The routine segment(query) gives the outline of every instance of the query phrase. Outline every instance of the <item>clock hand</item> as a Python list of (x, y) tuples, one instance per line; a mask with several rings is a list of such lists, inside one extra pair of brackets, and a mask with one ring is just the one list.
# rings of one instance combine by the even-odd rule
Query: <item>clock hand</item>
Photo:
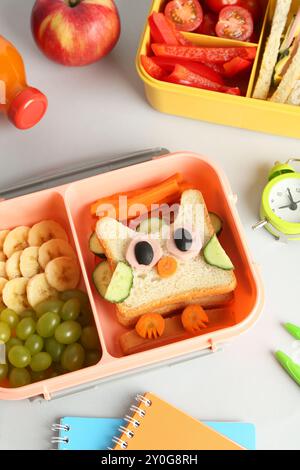
[(291, 193), (291, 192), (290, 188), (287, 188), (288, 194), (288, 196), (292, 204), (293, 203), (294, 205), (295, 202)]
[(297, 210), (297, 204), (294, 200), (292, 195), (291, 192), (290, 188), (287, 188), (288, 196), (291, 202), (289, 206), (288, 206), (292, 211)]
[[(291, 204), (287, 204), (289, 205), (282, 206), (277, 209), (283, 209), (291, 207)], [(295, 201), (293, 204), (294, 207), (294, 204), (297, 205), (300, 203), (300, 199), (299, 201)]]

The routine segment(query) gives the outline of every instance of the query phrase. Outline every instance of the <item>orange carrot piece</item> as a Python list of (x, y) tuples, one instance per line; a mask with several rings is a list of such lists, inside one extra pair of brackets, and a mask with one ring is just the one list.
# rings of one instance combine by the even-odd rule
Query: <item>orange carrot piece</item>
[(157, 269), (158, 273), (161, 278), (166, 278), (171, 276), (176, 272), (177, 268), (177, 262), (175, 258), (170, 256), (166, 256), (162, 258), (161, 258), (157, 265)]
[(145, 339), (156, 339), (161, 336), (164, 332), (165, 328), (165, 319), (161, 315), (157, 314), (146, 314), (141, 316), (136, 325), (135, 328), (136, 331), (139, 336)]
[(137, 189), (139, 190), (135, 190), (127, 192), (123, 192), (119, 193), (106, 197), (100, 199), (91, 205), (91, 215), (95, 215), (100, 204), (111, 204), (115, 205), (118, 204), (120, 195), (121, 196), (127, 196), (127, 198), (132, 197), (133, 197), (142, 193), (146, 190), (144, 189)]
[(150, 199), (150, 205), (156, 203), (156, 201), (164, 198), (176, 191), (179, 191), (179, 185), (182, 181), (182, 176), (179, 172), (157, 185), (142, 189), (135, 190), (126, 192), (117, 193), (108, 197), (102, 198), (92, 204), (91, 209), (91, 213), (96, 214), (99, 205), (104, 204), (111, 204), (115, 205), (118, 204), (120, 195), (127, 196), (129, 203), (138, 203), (148, 205)]
[(183, 312), (181, 316), (182, 323), (185, 330), (189, 332), (194, 334), (198, 333), (202, 329), (207, 328), (207, 323), (209, 322), (209, 318), (204, 310), (199, 304), (193, 304), (186, 307)]

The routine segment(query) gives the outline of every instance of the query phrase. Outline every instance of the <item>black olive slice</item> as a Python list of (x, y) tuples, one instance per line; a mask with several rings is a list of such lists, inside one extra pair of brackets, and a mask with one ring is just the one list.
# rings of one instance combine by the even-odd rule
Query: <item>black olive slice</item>
[(145, 265), (147, 266), (151, 264), (153, 260), (154, 256), (154, 252), (153, 248), (149, 242), (145, 241), (141, 241), (136, 244), (134, 249), (137, 262), (141, 265)]
[(176, 246), (180, 251), (185, 252), (189, 251), (191, 249), (193, 242), (192, 234), (186, 229), (182, 228), (178, 228), (174, 233), (174, 241)]

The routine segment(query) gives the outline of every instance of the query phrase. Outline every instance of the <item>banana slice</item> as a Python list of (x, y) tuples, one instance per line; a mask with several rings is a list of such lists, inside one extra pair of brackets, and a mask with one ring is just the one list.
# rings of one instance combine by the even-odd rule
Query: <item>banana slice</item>
[(0, 261), (0, 277), (5, 278), (7, 278), (6, 267), (6, 262), (4, 261)]
[(29, 227), (19, 226), (9, 232), (5, 239), (3, 246), (3, 251), (7, 258), (10, 258), (12, 254), (18, 251), (25, 249), (28, 245), (28, 239)]
[(68, 290), (74, 289), (78, 286), (80, 279), (80, 269), (77, 260), (67, 257), (61, 257), (53, 260), (47, 264), (45, 272), (48, 281), (50, 285), (60, 292)]
[(73, 249), (69, 243), (64, 240), (58, 239), (52, 239), (41, 246), (39, 250), (39, 264), (44, 270), (49, 262), (56, 258), (63, 257), (68, 257), (77, 260), (77, 257)]
[(6, 238), (9, 233), (9, 230), (1, 230), (0, 233), (0, 251), (4, 250), (3, 249), (4, 242)]
[(41, 268), (39, 263), (38, 260), (39, 252), (39, 248), (37, 247), (29, 247), (24, 250), (23, 251), (20, 258), (20, 270), (23, 277), (27, 278), (31, 278), (41, 272)]
[(1, 299), (4, 287), (8, 281), (8, 280), (2, 277), (0, 277), (0, 301)]
[(34, 225), (31, 229), (29, 233), (28, 241), (30, 246), (35, 246), (40, 247), (46, 242), (52, 239), (60, 239), (68, 241), (68, 237), (65, 231), (57, 222), (50, 220), (45, 220)]
[(29, 307), (28, 301), (27, 300), (26, 289), (28, 282), (28, 280), (24, 278), (19, 278), (8, 281), (5, 285), (3, 289), (2, 295), (4, 304), (9, 308), (13, 310), (19, 314)]
[(10, 280), (22, 277), (22, 275), (20, 269), (20, 258), (22, 254), (23, 250), (15, 252), (6, 262), (6, 266), (5, 267), (8, 279)]
[(0, 251), (0, 263), (2, 261), (6, 261), (6, 257), (3, 251)]
[(28, 281), (27, 290), (27, 296), (29, 304), (33, 307), (46, 300), (50, 298), (57, 297), (57, 292), (54, 288), (50, 286), (44, 273), (40, 273), (33, 277)]

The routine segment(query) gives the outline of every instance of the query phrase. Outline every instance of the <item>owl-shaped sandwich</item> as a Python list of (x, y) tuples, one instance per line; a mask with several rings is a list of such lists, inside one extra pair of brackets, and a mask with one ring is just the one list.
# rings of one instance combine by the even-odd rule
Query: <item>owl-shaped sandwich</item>
[(229, 301), (236, 286), (236, 280), (231, 262), (215, 235), (202, 194), (197, 190), (185, 190), (182, 195), (178, 212), (172, 224), (163, 224), (156, 233), (143, 233), (133, 230), (114, 219), (107, 217), (103, 218), (97, 223), (96, 232), (106, 255), (112, 276), (106, 279), (106, 288), (103, 297), (116, 304), (118, 320), (124, 326), (134, 326), (140, 316), (149, 313), (157, 313), (164, 315), (193, 303), (197, 303), (206, 307), (214, 307)]

